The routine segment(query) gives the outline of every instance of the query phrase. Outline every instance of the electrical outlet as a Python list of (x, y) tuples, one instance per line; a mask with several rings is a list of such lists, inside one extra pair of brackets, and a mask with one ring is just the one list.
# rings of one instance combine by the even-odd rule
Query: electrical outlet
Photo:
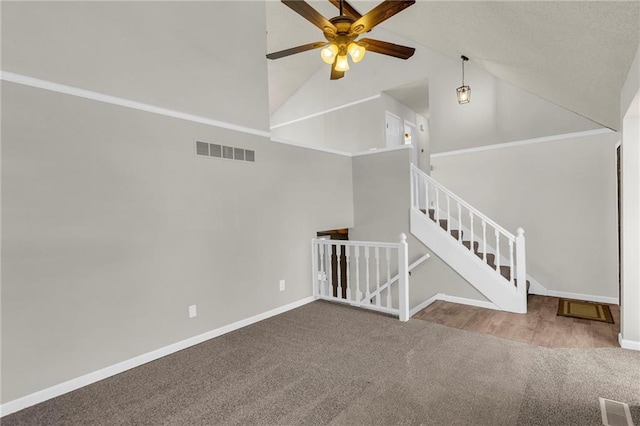
[(190, 305), (188, 309), (189, 314), (189, 318), (193, 318), (197, 316), (197, 310), (196, 305)]
[(284, 291), (285, 289), (285, 280), (280, 280), (279, 283), (279, 289), (280, 291)]

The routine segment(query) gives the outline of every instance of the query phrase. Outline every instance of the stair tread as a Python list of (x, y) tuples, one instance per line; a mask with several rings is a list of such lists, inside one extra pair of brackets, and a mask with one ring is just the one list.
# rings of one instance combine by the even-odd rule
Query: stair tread
[[(495, 255), (491, 253), (486, 253), (486, 258), (484, 253), (479, 251), (479, 242), (474, 240), (473, 245), (474, 249), (473, 250), (476, 255), (481, 259), (483, 259), (488, 266), (495, 270), (496, 268), (495, 259)], [(501, 265), (500, 268), (500, 274), (509, 281), (511, 280), (511, 266)], [(428, 211), (424, 209), (419, 209), (423, 214), (428, 215), (430, 219), (436, 222), (434, 209), (428, 209)], [(457, 229), (450, 229), (449, 232), (452, 237), (457, 241), (460, 233), (461, 238), (465, 233)], [(439, 222), (440, 227), (447, 230), (448, 220), (444, 219), (440, 219)], [(471, 250), (471, 241), (462, 239), (461, 242), (467, 249)], [(530, 285), (530, 281), (526, 279), (526, 293), (529, 294)], [(514, 278), (514, 283), (517, 287), (517, 279)]]

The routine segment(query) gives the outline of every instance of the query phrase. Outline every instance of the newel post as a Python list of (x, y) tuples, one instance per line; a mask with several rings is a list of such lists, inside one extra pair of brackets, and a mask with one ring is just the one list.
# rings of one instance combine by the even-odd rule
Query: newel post
[(520, 298), (520, 313), (527, 313), (527, 289), (526, 266), (526, 259), (525, 242), (524, 231), (522, 228), (518, 228), (515, 243), (516, 241), (516, 269), (517, 291)]
[(406, 236), (403, 232), (400, 236), (400, 245), (398, 251), (399, 290), (399, 320), (405, 322), (409, 320), (409, 285), (408, 262), (408, 245), (406, 240)]

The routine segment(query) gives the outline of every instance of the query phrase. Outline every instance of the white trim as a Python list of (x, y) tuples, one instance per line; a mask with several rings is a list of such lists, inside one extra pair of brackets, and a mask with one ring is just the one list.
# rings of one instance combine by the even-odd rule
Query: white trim
[(592, 130), (542, 137), (523, 140), (505, 143), (470, 148), (437, 153), (431, 154), (430, 158), (436, 158), (464, 154), (499, 149), (508, 148), (525, 145), (539, 143), (549, 142), (580, 137), (584, 137), (612, 133), (613, 130), (606, 128)]
[(399, 145), (401, 146), (391, 147), (379, 148), (375, 148), (365, 151), (358, 152), (351, 154), (352, 157), (356, 157), (368, 155), (377, 154), (394, 151), (406, 149), (412, 149), (412, 145)]
[(489, 301), (485, 301), (474, 299), (460, 297), (443, 294), (443, 298), (439, 300), (442, 300), (448, 302), (478, 307), (495, 310), (500, 310), (495, 304)]
[(393, 151), (404, 149), (411, 149), (412, 145), (404, 145), (388, 148), (372, 148), (366, 151), (362, 151), (351, 153), (330, 148), (308, 145), (300, 143), (272, 137), (270, 140), (275, 143), (279, 143), (302, 148), (333, 154), (349, 157), (356, 157), (374, 154), (378, 154)]
[(337, 150), (330, 148), (321, 147), (303, 144), (295, 142), (285, 140), (281, 139), (271, 138), (270, 140), (275, 143), (279, 143), (297, 147), (309, 149), (327, 153), (335, 154), (350, 157), (353, 155), (348, 152)]
[(528, 274), (527, 275), (527, 279), (530, 283), (529, 294), (532, 294), (546, 296), (548, 295), (548, 289), (535, 279)]
[(0, 405), (0, 415), (4, 416), (64, 394), (139, 366), (211, 339), (236, 330), (315, 301), (315, 297), (308, 297), (286, 305), (253, 316), (175, 343), (101, 369), (50, 387)]
[(618, 336), (618, 341), (621, 347), (621, 348), (625, 349), (632, 350), (640, 351), (640, 341), (635, 341), (623, 339), (621, 333), (619, 333)]
[(382, 96), (379, 94), (372, 96), (341, 105), (334, 107), (315, 113), (285, 122), (279, 124), (273, 125), (270, 128), (271, 130), (298, 122), (302, 121), (332, 112), (366, 102), (380, 98)]
[(417, 313), (432, 304), (439, 300), (441, 300), (442, 294), (438, 293), (433, 296), (410, 310), (409, 315), (411, 317), (412, 317)]
[(164, 108), (131, 100), (79, 88), (42, 80), (22, 75), (0, 70), (0, 79), (19, 84), (74, 96), (143, 111), (212, 126), (254, 135), (266, 137), (270, 137), (270, 133), (266, 131), (247, 127), (235, 124), (204, 117)]
[(619, 301), (617, 297), (612, 297), (593, 295), (577, 293), (564, 292), (551, 290), (547, 290), (547, 296), (579, 300), (610, 304), (618, 305)]
[(433, 296), (410, 310), (410, 318), (416, 314), (423, 309), (436, 302), (437, 301), (442, 301), (466, 305), (473, 306), (495, 310), (500, 310), (496, 305), (489, 301), (481, 301), (481, 300), (452, 296), (441, 293), (438, 293)]

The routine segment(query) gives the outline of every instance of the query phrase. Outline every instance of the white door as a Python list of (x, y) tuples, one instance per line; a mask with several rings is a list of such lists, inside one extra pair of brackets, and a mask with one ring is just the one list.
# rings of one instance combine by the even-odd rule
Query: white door
[(386, 141), (387, 148), (399, 146), (403, 144), (403, 135), (402, 122), (401, 118), (387, 111), (385, 113)]
[(404, 144), (412, 145), (412, 163), (418, 168), (418, 136), (416, 132), (416, 127), (414, 124), (404, 120)]

